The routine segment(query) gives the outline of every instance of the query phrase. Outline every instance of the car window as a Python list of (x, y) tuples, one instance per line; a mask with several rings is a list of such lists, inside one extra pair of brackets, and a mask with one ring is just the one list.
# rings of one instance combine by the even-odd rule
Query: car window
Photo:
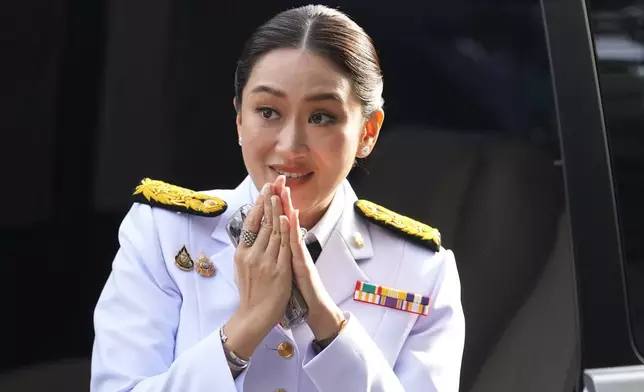
[(607, 135), (611, 157), (614, 186), (621, 237), (622, 253), (629, 311), (633, 340), (639, 352), (644, 354), (644, 243), (642, 239), (644, 235), (644, 174), (644, 69), (644, 6), (636, 1), (604, 2), (591, 0), (589, 4), (591, 25), (595, 44), (597, 67)]

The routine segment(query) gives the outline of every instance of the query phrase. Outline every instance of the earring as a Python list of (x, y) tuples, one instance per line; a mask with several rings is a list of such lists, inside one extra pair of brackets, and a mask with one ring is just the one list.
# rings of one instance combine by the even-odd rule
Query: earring
[(361, 147), (360, 152), (363, 157), (365, 157), (370, 153), (371, 149), (369, 146), (365, 145)]
[(240, 135), (238, 139), (238, 143), (241, 147), (242, 143), (242, 139)]

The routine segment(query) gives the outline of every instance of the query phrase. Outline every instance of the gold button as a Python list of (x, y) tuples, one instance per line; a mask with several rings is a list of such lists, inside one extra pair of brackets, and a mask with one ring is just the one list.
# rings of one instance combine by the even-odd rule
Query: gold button
[(356, 232), (353, 236), (353, 242), (354, 246), (358, 248), (362, 248), (365, 244), (364, 240), (361, 234), (362, 233)]
[(278, 389), (274, 392), (286, 392), (286, 390), (281, 388), (279, 389)]
[(284, 358), (287, 359), (293, 356), (293, 351), (294, 353), (293, 346), (289, 343), (285, 342), (281, 342), (278, 346), (277, 350), (279, 355)]

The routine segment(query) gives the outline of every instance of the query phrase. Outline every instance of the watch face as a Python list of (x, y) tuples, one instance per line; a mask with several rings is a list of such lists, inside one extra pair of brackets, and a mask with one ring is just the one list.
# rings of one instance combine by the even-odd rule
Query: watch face
[(227, 223), (226, 230), (231, 241), (236, 248), (238, 246), (243, 226), (244, 221), (252, 208), (249, 204), (241, 206), (232, 216)]
[(291, 296), (289, 299), (285, 313), (280, 323), (281, 327), (287, 330), (298, 324), (304, 320), (308, 313), (308, 307), (304, 299), (294, 281), (293, 283)]

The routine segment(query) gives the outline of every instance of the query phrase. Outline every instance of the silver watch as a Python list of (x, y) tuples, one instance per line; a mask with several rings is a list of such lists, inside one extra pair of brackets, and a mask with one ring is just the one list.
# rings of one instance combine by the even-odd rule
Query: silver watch
[(225, 334), (222, 326), (219, 330), (220, 337), (225, 355), (229, 366), (233, 371), (240, 372), (247, 368), (251, 360), (246, 360), (242, 359), (235, 354), (232, 350), (227, 349), (224, 345), (227, 342), (228, 338)]

